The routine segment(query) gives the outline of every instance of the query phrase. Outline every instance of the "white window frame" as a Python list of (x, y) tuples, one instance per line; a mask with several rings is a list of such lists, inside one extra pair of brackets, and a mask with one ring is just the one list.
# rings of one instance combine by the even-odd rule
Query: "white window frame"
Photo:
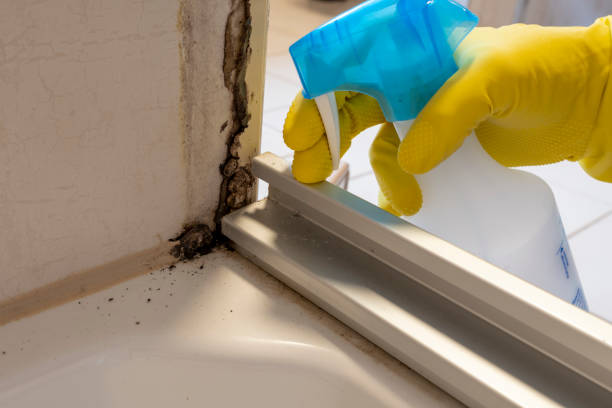
[(468, 405), (485, 407), (520, 406), (608, 406), (612, 401), (612, 325), (438, 238), (328, 182), (307, 186), (294, 180), (285, 161), (269, 152), (253, 160), (253, 174), (269, 183), (270, 196), (223, 218), (223, 230), (240, 252), (352, 328)]

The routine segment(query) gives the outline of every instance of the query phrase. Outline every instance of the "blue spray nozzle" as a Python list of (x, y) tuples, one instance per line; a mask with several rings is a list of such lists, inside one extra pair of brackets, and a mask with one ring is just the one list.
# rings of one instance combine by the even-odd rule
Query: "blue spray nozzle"
[(413, 119), (433, 95), (457, 69), (452, 54), (461, 41), (477, 24), (478, 18), (464, 7), (450, 0), (369, 0), (331, 20), (299, 40), (289, 48), (307, 98), (315, 98), (333, 91), (350, 90), (365, 93), (377, 99), (387, 120), (392, 122)]

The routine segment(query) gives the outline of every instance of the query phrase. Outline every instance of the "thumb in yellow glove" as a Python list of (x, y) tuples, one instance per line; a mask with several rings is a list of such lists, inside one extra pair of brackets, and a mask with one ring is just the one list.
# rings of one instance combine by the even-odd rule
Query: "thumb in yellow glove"
[[(380, 186), (380, 205), (395, 214), (413, 214), (420, 208), (422, 199), (418, 185), (411, 175), (429, 171), (456, 151), (473, 129), (484, 148), (492, 157), (505, 166), (521, 166), (553, 163), (563, 160), (579, 161), (584, 169), (595, 178), (612, 182), (612, 143), (611, 18), (598, 19), (591, 27), (545, 27), (519, 24), (498, 28), (476, 28), (460, 45), (455, 54), (459, 70), (431, 99), (416, 119), (401, 145), (392, 125), (382, 127), (370, 150), (370, 160)], [(305, 103), (295, 103), (288, 115), (284, 133), (287, 144), (296, 151), (294, 162), (294, 174), (298, 180), (306, 182), (322, 181), (325, 177), (322, 167), (331, 172), (331, 162), (325, 138), (317, 139), (318, 148), (315, 152), (315, 143), (305, 143), (298, 148), (295, 138), (306, 139), (297, 130), (302, 125), (296, 119), (306, 119), (320, 127), (320, 137), (324, 133), (315, 107), (309, 111), (302, 107)], [(341, 113), (341, 127), (346, 127), (343, 143), (345, 150), (350, 144), (350, 140), (364, 128), (383, 121), (379, 108), (373, 108), (367, 96), (351, 94), (339, 102)], [(368, 121), (361, 120), (357, 115), (368, 117)], [(329, 161), (329, 165), (312, 165)]]

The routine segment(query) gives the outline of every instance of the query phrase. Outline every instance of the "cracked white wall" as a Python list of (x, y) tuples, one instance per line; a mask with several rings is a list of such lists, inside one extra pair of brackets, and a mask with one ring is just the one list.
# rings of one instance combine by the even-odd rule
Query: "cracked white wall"
[[(181, 80), (177, 20), (179, 1), (159, 0), (19, 0), (0, 0), (0, 304), (25, 293), (71, 275), (160, 245), (180, 231), (184, 223), (194, 218), (193, 209), (198, 208), (201, 220), (209, 222), (219, 194), (219, 167), (226, 152), (210, 151), (205, 166), (197, 166), (200, 176), (187, 179), (189, 148), (184, 148), (180, 115)], [(202, 5), (216, 3), (218, 7), (208, 7), (208, 14), (200, 15), (200, 23), (209, 26), (208, 37), (199, 40), (222, 52), (228, 0), (202, 1)], [(211, 78), (203, 83), (214, 90), (223, 86), (222, 67), (216, 54), (208, 66), (198, 67), (200, 75)], [(222, 137), (217, 123), (201, 128), (201, 143), (218, 146)], [(216, 104), (217, 116), (230, 115), (229, 99), (213, 96), (206, 103)], [(194, 191), (199, 195), (194, 198), (187, 193)], [(255, 150), (257, 143), (246, 143)]]

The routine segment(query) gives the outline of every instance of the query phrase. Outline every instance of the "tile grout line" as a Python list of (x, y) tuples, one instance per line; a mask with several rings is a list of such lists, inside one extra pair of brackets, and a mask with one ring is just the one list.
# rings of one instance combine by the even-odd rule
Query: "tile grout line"
[(293, 81), (286, 78), (287, 77), (279, 76), (278, 74), (271, 72), (267, 71), (265, 75), (266, 79), (270, 78), (273, 79), (283, 82), (284, 82), (289, 85), (295, 85), (298, 83), (295, 81)]
[(568, 240), (573, 238), (582, 232), (586, 230), (599, 222), (612, 215), (612, 210), (608, 210), (602, 214), (581, 227), (574, 231), (568, 234), (567, 237)]
[[(365, 177), (371, 174), (374, 174), (372, 170), (369, 170), (365, 172), (356, 173), (355, 175), (351, 175), (349, 179), (349, 181), (354, 181)], [(350, 171), (350, 168), (349, 169)]]
[(275, 72), (268, 70), (267, 69), (266, 76), (272, 77), (270, 78), (281, 80), (285, 82), (289, 82), (294, 85), (299, 85), (301, 89), (301, 83), (298, 77), (296, 76), (295, 78), (290, 75), (285, 75), (277, 73), (279, 72)]

